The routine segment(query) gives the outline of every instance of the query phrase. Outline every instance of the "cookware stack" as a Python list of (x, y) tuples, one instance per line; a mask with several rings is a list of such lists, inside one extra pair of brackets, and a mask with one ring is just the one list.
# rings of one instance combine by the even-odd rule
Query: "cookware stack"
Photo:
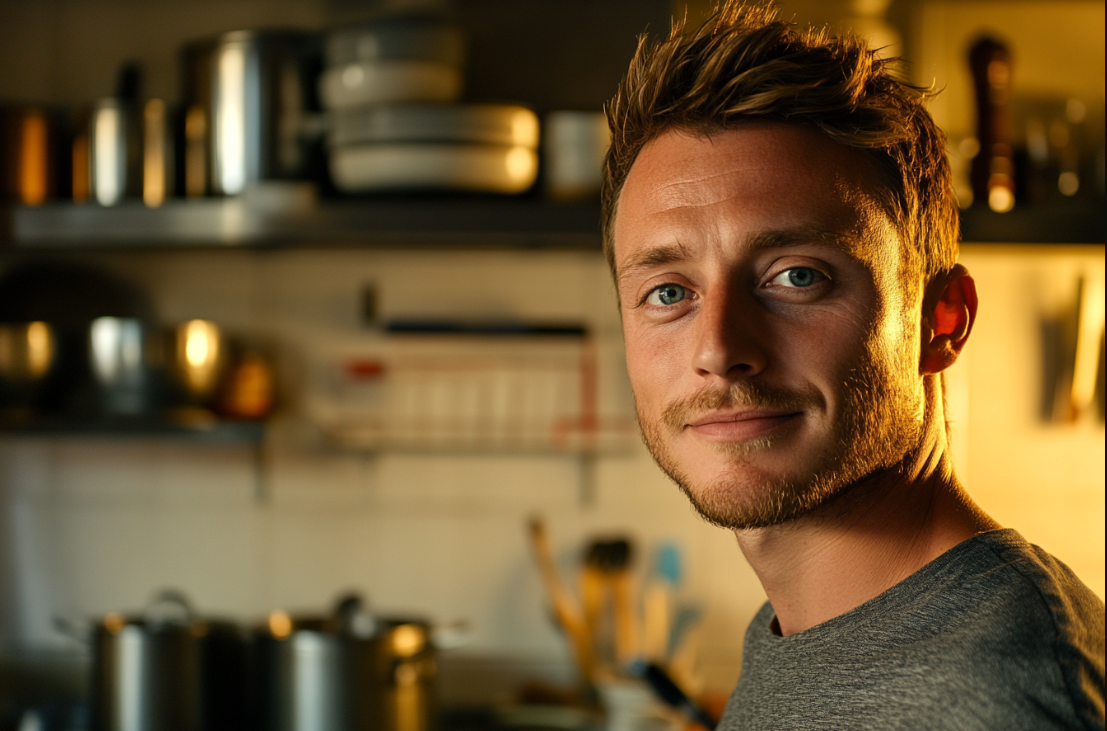
[(330, 115), (329, 152), (331, 178), (338, 190), (348, 193), (389, 191), (444, 190), (512, 194), (530, 189), (537, 177), (538, 118), (529, 108), (508, 104), (460, 104), (465, 56), (464, 36), (458, 28), (442, 20), (418, 15), (381, 19), (332, 31), (323, 44), (326, 65), (319, 82), (320, 99)]
[[(275, 610), (264, 623), (252, 627), (197, 614), (183, 594), (172, 590), (159, 593), (143, 612), (127, 615), (109, 612), (90, 627), (93, 662), (91, 709), (91, 731), (427, 731), (432, 727), (436, 648), (429, 625), (418, 619), (373, 617), (357, 595), (344, 596), (330, 613), (298, 616)], [(84, 632), (61, 623), (67, 633), (83, 638)]]

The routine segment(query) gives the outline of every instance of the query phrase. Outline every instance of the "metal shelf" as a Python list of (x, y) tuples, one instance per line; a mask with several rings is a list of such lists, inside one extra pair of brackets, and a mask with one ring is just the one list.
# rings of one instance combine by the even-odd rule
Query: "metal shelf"
[[(384, 247), (427, 248), (536, 248), (598, 251), (600, 247), (600, 207), (598, 201), (557, 202), (536, 198), (428, 195), (325, 200), (316, 207), (293, 212), (252, 207), (240, 199), (175, 200), (153, 210), (133, 201), (111, 208), (63, 203), (0, 210), (0, 239), (11, 250), (180, 249)], [(1104, 206), (1103, 202), (1016, 209), (1003, 215), (975, 207), (961, 212), (961, 230), (963, 241), (986, 243), (1103, 243), (1105, 238)]]
[(974, 207), (961, 211), (961, 233), (963, 241), (976, 243), (1081, 244), (1103, 244), (1105, 240), (1105, 213), (1102, 200), (1097, 205), (1080, 204), (1017, 208), (1005, 213), (996, 213), (984, 208)]
[(209, 444), (240, 444), (257, 447), (263, 441), (266, 423), (259, 421), (235, 421), (219, 419), (209, 412), (182, 410), (139, 416), (75, 416), (33, 413), (22, 411), (0, 411), (0, 437), (56, 437), (139, 438), (169, 438)]
[(560, 203), (530, 198), (509, 199), (477, 196), (406, 196), (324, 201), (314, 208), (292, 212), (253, 208), (240, 199), (173, 200), (158, 208), (147, 208), (137, 201), (111, 207), (57, 203), (36, 207), (16, 207), (0, 213), (0, 237), (12, 249), (179, 248), (184, 247), (221, 248), (264, 247), (432, 247), (547, 248), (600, 250), (600, 209), (598, 201)]

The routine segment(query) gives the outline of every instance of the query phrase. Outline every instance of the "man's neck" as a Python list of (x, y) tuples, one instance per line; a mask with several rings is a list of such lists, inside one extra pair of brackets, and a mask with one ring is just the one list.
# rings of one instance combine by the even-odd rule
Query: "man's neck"
[(816, 513), (780, 526), (735, 531), (742, 551), (757, 574), (774, 608), (781, 635), (801, 632), (847, 612), (886, 591), (956, 545), (984, 531), (1000, 527), (971, 502), (955, 478), (942, 443), (928, 455), (922, 455), (911, 468), (871, 476)]

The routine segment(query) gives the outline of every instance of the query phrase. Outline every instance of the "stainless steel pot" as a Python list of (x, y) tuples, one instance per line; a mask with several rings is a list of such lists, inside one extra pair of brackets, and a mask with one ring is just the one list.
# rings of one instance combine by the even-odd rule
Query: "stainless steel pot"
[(212, 187), (217, 194), (235, 195), (244, 192), (249, 185), (265, 180), (301, 178), (308, 172), (310, 152), (303, 136), (306, 113), (317, 107), (314, 103), (314, 77), (318, 64), (317, 41), (309, 34), (292, 31), (249, 31), (233, 31), (221, 36), (211, 53), (211, 95)]
[(435, 649), (427, 622), (405, 618), (376, 619), (368, 621), (357, 600), (348, 598), (329, 616), (290, 616), (283, 612), (274, 612), (256, 637), (259, 666), (260, 714), (264, 731), (425, 731), (431, 727), (434, 713)]
[(132, 318), (101, 317), (92, 321), (89, 330), (89, 349), (91, 370), (98, 389), (100, 410), (109, 414), (135, 415), (149, 413), (165, 406), (202, 406), (211, 401), (225, 373), (228, 353), (227, 341), (217, 324), (204, 320), (190, 320), (168, 328)]
[(107, 614), (93, 629), (92, 731), (233, 731), (248, 727), (246, 697), (246, 644), (240, 630), (231, 623), (200, 619), (182, 595), (172, 591), (160, 593), (141, 615)]

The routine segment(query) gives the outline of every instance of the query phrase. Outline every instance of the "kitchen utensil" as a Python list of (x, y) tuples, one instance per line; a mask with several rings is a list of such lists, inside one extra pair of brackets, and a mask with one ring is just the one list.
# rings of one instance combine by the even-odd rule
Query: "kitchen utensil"
[(103, 206), (114, 206), (127, 197), (136, 197), (142, 194), (142, 117), (138, 102), (141, 74), (139, 68), (133, 64), (125, 64), (120, 71), (116, 96), (97, 100), (90, 115), (89, 152), (90, 193), (93, 200)]
[(319, 79), (319, 94), (324, 107), (329, 110), (342, 110), (382, 103), (409, 102), (451, 102), (460, 98), (462, 87), (462, 74), (457, 67), (434, 61), (408, 60), (391, 61), (359, 61), (331, 67), (324, 70)]
[(652, 575), (647, 583), (643, 599), (643, 656), (656, 661), (667, 661), (671, 632), (673, 627), (676, 597), (676, 590), (681, 581), (682, 568), (679, 550), (675, 544), (667, 543), (659, 547), (656, 554)]
[(224, 416), (240, 419), (262, 419), (274, 409), (275, 387), (273, 367), (270, 360), (256, 351), (247, 350), (236, 357), (228, 368), (224, 384), (217, 398), (216, 409)]
[(576, 199), (598, 196), (602, 180), (602, 169), (604, 156), (610, 143), (610, 132), (605, 115), (601, 112), (577, 111), (556, 111), (548, 114), (545, 119), (543, 142), (543, 153), (544, 189), (550, 197), (558, 199)]
[(30, 206), (37, 206), (56, 196), (62, 183), (60, 166), (63, 145), (59, 139), (57, 116), (44, 108), (31, 105), (0, 105), (0, 201), (8, 201)]
[(528, 534), (535, 559), (538, 564), (545, 589), (556, 619), (569, 640), (581, 680), (586, 686), (591, 684), (594, 673), (593, 649), (587, 626), (576, 602), (565, 587), (555, 564), (543, 520), (537, 516), (530, 520)]
[(519, 105), (487, 104), (448, 105), (443, 104), (383, 104), (367, 108), (340, 112), (333, 115), (329, 141), (332, 147), (368, 143), (401, 142), (463, 142), (536, 148), (539, 141), (539, 125), (537, 116), (529, 109)]
[(708, 731), (712, 731), (716, 726), (717, 722), (704, 710), (691, 701), (685, 693), (659, 665), (652, 663), (648, 663), (643, 667), (641, 675), (661, 700), (684, 713), (693, 721)]
[(209, 321), (196, 319), (181, 323), (174, 328), (171, 336), (172, 352), (170, 368), (172, 380), (181, 402), (202, 406), (211, 400), (221, 383), (228, 364), (228, 350), (225, 337), (217, 324)]
[(26, 408), (34, 405), (40, 389), (55, 362), (57, 349), (53, 330), (47, 322), (37, 321), (28, 323), (0, 323), (0, 407), (17, 407)]
[(590, 544), (585, 554), (584, 577), (587, 625), (596, 657), (600, 658), (614, 670), (625, 666), (638, 657), (638, 637), (633, 580), (630, 571), (633, 558), (633, 544), (625, 537), (609, 540), (597, 540)]
[(331, 174), (337, 188), (344, 192), (360, 192), (418, 190), (450, 190), (509, 194), (520, 193), (530, 188), (536, 178), (538, 162), (536, 153), (528, 147), (440, 143), (405, 143), (353, 145), (332, 149), (330, 153)]
[(99, 388), (101, 410), (109, 414), (136, 415), (151, 412), (161, 403), (165, 374), (165, 347), (161, 329), (136, 319), (108, 317), (101, 317), (92, 321), (89, 330), (89, 344), (90, 364), (94, 379)]
[(113, 613), (104, 616), (93, 629), (93, 671), (91, 693), (92, 731), (237, 731), (246, 727), (246, 647), (240, 630), (231, 623), (198, 618), (185, 596), (172, 590), (159, 593), (141, 615), (129, 616)]
[(95, 103), (90, 118), (89, 149), (90, 194), (93, 200), (103, 206), (112, 206), (121, 202), (124, 198), (141, 194), (141, 172), (138, 148), (138, 132), (132, 103), (115, 98), (104, 98)]
[(228, 33), (219, 38), (212, 52), (211, 111), (212, 166), (211, 173), (214, 192), (228, 195), (240, 194), (252, 183), (263, 180), (301, 178), (307, 173), (311, 162), (311, 143), (303, 134), (307, 113), (315, 109), (314, 77), (318, 63), (313, 35), (295, 31), (241, 30)]
[(98, 409), (99, 392), (95, 385), (90, 367), (90, 325), (94, 319), (104, 316), (150, 321), (153, 317), (153, 308), (147, 296), (136, 286), (103, 269), (82, 263), (33, 259), (11, 266), (0, 278), (0, 322), (13, 323), (45, 322), (51, 330), (54, 350), (53, 362), (42, 384), (35, 406), (41, 410), (80, 412)]
[(436, 673), (435, 652), (428, 623), (410, 618), (370, 617), (358, 596), (343, 597), (329, 615), (293, 616), (281, 611), (273, 612), (257, 635), (258, 669), (261, 728), (270, 731), (428, 731), (433, 719), (433, 692)]
[(174, 195), (174, 159), (169, 110), (165, 101), (161, 99), (151, 99), (145, 102), (142, 112), (142, 195), (145, 205), (149, 207), (158, 207), (170, 196)]
[(400, 60), (432, 61), (461, 69), (465, 60), (465, 38), (462, 29), (443, 20), (419, 16), (398, 16), (382, 18), (335, 29), (327, 34), (324, 45), (324, 58), (328, 66), (340, 66), (353, 63)]

